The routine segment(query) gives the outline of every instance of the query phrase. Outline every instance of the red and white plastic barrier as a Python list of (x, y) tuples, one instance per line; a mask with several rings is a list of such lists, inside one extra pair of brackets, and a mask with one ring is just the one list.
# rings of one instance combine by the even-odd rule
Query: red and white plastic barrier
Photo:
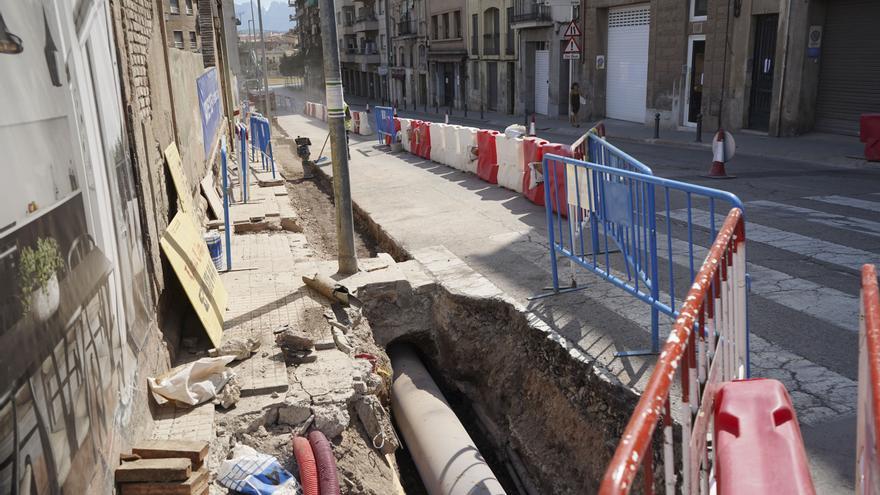
[(371, 124), (371, 114), (365, 112), (360, 111), (356, 112), (352, 112), (359, 116), (359, 128), (357, 133), (360, 135), (368, 136), (373, 134), (373, 130)]
[(527, 137), (523, 139), (523, 169), (522, 192), (525, 197), (533, 203), (540, 206), (544, 206), (544, 189), (542, 172), (543, 146), (549, 142), (535, 137)]
[(500, 186), (516, 192), (522, 193), (524, 169), (523, 158), (523, 138), (519, 137), (511, 137), (504, 134), (499, 134), (496, 138), (496, 150), (498, 165), (498, 172), (497, 179)]
[(430, 131), (431, 123), (426, 121), (413, 121), (412, 126), (413, 131), (411, 135), (413, 141), (411, 145), (414, 154), (425, 159), (430, 160), (431, 154), (431, 136)]
[(412, 120), (404, 118), (396, 118), (396, 120), (399, 125), (399, 138), (403, 148), (406, 152), (412, 153), (411, 145), (412, 141), (410, 136), (412, 131)]
[(811, 495), (815, 493), (801, 433), (790, 397), (782, 383), (776, 380), (763, 379), (726, 382), (721, 385), (715, 397), (714, 418), (714, 460), (716, 493), (727, 495), (766, 495), (789, 494)]
[(446, 165), (454, 168), (458, 168), (456, 164), (459, 162), (457, 155), (458, 146), (457, 142), (458, 138), (457, 133), (458, 126), (446, 124), (442, 126), (443, 132), (444, 154), (438, 158), (436, 153), (431, 153), (435, 160)]
[(477, 133), (477, 175), (483, 180), (491, 184), (497, 184), (498, 164), (496, 149), (496, 138), (499, 134), (499, 131), (487, 130), (479, 130)]
[(462, 170), (473, 174), (477, 174), (478, 160), (477, 136), (479, 130), (472, 127), (461, 127), (458, 135), (459, 139), (460, 153), (462, 162)]
[(351, 132), (355, 134), (360, 134), (360, 125), (361, 121), (359, 112), (353, 111), (351, 114)]
[[(550, 170), (554, 177), (551, 183), (555, 190), (551, 190), (551, 198), (545, 198), (545, 201), (550, 200), (553, 211), (558, 212), (563, 216), (567, 216), (569, 209), (566, 186), (566, 167), (563, 162), (553, 161), (550, 165)], [(554, 143), (542, 144), (542, 157), (551, 154), (569, 158), (573, 157), (573, 153), (572, 149), (569, 145)]]

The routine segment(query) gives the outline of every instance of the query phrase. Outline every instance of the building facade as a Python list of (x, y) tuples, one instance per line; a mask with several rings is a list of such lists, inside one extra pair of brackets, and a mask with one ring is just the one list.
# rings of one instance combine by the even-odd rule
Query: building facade
[(467, 0), (451, 0), (447, 2), (430, 2), (428, 6), (429, 25), (428, 34), (428, 63), (430, 86), (431, 104), (436, 107), (462, 109), (466, 100), (465, 85), (468, 55), (466, 38)]
[(386, 67), (381, 71), (387, 74), (387, 61), (388, 39), (385, 18), (385, 0), (336, 0), (336, 19), (343, 84), (347, 94), (363, 97), (373, 101), (384, 101), (387, 97), (387, 83), (383, 84), (385, 79), (380, 72), (380, 67)]
[(323, 58), (323, 49), (321, 37), (321, 27), (317, 0), (288, 0), (293, 8), (295, 13), (297, 35), (304, 65), (303, 69), (304, 87), (308, 98), (314, 101), (322, 101), (324, 93)]
[(202, 44), (200, 33), (198, 7), (198, 0), (163, 0), (166, 33), (169, 47), (196, 52), (200, 52)]
[(640, 3), (624, 0), (585, 0), (581, 25), (584, 36), (582, 74), (582, 89), (588, 99), (584, 116), (594, 120), (605, 117), (650, 124), (658, 113), (665, 128), (692, 128), (700, 118), (706, 128), (748, 129), (774, 136), (788, 136), (817, 131), (856, 135), (859, 114), (880, 112), (880, 32), (870, 21), (880, 19), (880, 2), (853, 0), (800, 2), (791, 0), (690, 0), (686, 2), (663, 0)]
[(567, 43), (563, 35), (568, 24), (579, 10), (569, 5), (546, 5), (529, 0), (514, 0), (510, 24), (518, 34), (518, 54), (516, 73), (517, 79), (520, 83), (516, 95), (516, 113), (534, 113), (551, 116), (564, 116), (568, 114), (568, 91), (572, 82), (579, 82), (581, 65), (581, 60), (564, 60), (562, 55)]
[(474, 111), (482, 110), (515, 113), (516, 88), (518, 83), (516, 75), (517, 53), (517, 41), (516, 30), (510, 26), (514, 15), (513, 0), (467, 0), (467, 8), (469, 30), (467, 41), (469, 57), (469, 66), (467, 87), (468, 107)]
[(389, 17), (388, 23), (394, 29), (389, 57), (390, 69), (390, 89), (391, 101), (395, 106), (403, 108), (427, 108), (429, 101), (427, 38), (428, 29), (427, 0), (392, 0), (386, 13)]

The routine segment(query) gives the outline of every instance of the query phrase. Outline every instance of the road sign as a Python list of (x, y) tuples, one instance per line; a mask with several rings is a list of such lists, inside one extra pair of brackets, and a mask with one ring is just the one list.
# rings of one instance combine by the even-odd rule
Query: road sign
[(578, 53), (564, 53), (563, 55), (563, 59), (566, 60), (579, 60), (580, 58), (580, 54)]
[(574, 38), (581, 37), (582, 33), (577, 24), (575, 20), (572, 20), (568, 25), (565, 30), (563, 34), (563, 38)]
[[(579, 58), (581, 49), (574, 38), (570, 38), (563, 52), (564, 55), (578, 55), (578, 57), (573, 58)], [(564, 57), (567, 59), (570, 57)]]

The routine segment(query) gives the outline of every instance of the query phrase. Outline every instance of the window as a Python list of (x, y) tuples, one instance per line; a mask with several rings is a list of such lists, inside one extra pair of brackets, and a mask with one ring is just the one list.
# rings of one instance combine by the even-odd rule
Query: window
[(472, 44), (471, 51), (472, 55), (478, 55), (479, 51), (479, 14), (472, 14), (472, 34), (471, 32), (472, 39)]
[(381, 33), (380, 38), (380, 48), (383, 53), (387, 52), (386, 51), (386, 35)]
[(198, 50), (196, 33), (192, 31), (189, 32), (190, 43), (190, 47), (192, 51), (196, 51)]
[(432, 39), (438, 39), (439, 32), (438, 25), (438, 17), (439, 16), (435, 15), (431, 17), (432, 33)]
[(444, 13), (443, 16), (443, 27), (444, 39), (449, 39), (450, 37), (449, 13)]
[(512, 56), (515, 52), (515, 43), (514, 36), (515, 30), (510, 27), (510, 23), (511, 23), (514, 16), (514, 8), (509, 6), (506, 10), (507, 20), (507, 24), (508, 26), (506, 36), (506, 46), (505, 53)]
[(406, 66), (405, 61), (404, 53), (404, 49), (402, 46), (399, 51), (400, 53), (399, 64), (404, 67)]
[(179, 49), (184, 49), (184, 41), (183, 32), (181, 31), (175, 31), (173, 32), (174, 42), (174, 46)]
[(179, 0), (169, 0), (170, 8), (170, 12), (173, 14), (179, 14), (180, 12), (179, 4)]
[(453, 13), (454, 27), (455, 38), (462, 38), (461, 21), (461, 11), (456, 11)]
[(185, 0), (185, 4), (186, 12), (187, 15), (193, 15), (193, 4), (192, 0)]
[(705, 20), (707, 17), (708, 0), (690, 0), (690, 6), (691, 10), (690, 15), (691, 20)]
[(483, 19), (484, 23), (484, 34), (483, 55), (499, 55), (500, 35), (499, 31), (500, 29), (499, 10), (493, 7), (485, 10)]

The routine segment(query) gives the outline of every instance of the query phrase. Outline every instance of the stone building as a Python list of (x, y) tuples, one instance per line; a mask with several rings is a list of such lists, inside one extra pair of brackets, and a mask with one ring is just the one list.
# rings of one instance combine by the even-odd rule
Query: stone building
[(390, 90), (391, 100), (394, 105), (402, 108), (427, 107), (429, 102), (427, 47), (428, 24), (427, 7), (428, 0), (392, 0), (387, 11), (389, 25), (393, 32), (389, 62), (391, 66)]
[(468, 51), (470, 55), (467, 87), (468, 107), (474, 111), (484, 110), (511, 113), (515, 112), (516, 87), (517, 83), (516, 70), (517, 53), (516, 44), (516, 31), (510, 27), (513, 16), (513, 0), (467, 0), (468, 23), (470, 27), (467, 38)]
[(706, 128), (749, 129), (775, 136), (792, 136), (813, 130), (846, 134), (856, 134), (859, 114), (880, 111), (880, 87), (876, 82), (880, 73), (880, 32), (875, 25), (880, 16), (880, 3), (863, 0), (797, 2), (792, 0), (654, 0), (645, 4), (624, 0), (585, 0), (581, 20), (584, 36), (583, 88), (587, 97), (586, 116), (594, 120), (605, 117), (650, 124), (659, 112), (664, 128), (693, 127), (701, 116)]
[(467, 34), (467, 0), (451, 0), (446, 2), (431, 1), (428, 6), (429, 23), (428, 38), (428, 56), (431, 104), (441, 107), (462, 109), (466, 100), (465, 85), (468, 55), (466, 38)]
[(296, 22), (296, 29), (299, 41), (300, 51), (304, 65), (303, 69), (304, 87), (307, 93), (307, 97), (313, 101), (323, 101), (324, 89), (323, 62), (323, 49), (321, 37), (321, 25), (317, 0), (289, 0), (289, 4), (294, 8)]

